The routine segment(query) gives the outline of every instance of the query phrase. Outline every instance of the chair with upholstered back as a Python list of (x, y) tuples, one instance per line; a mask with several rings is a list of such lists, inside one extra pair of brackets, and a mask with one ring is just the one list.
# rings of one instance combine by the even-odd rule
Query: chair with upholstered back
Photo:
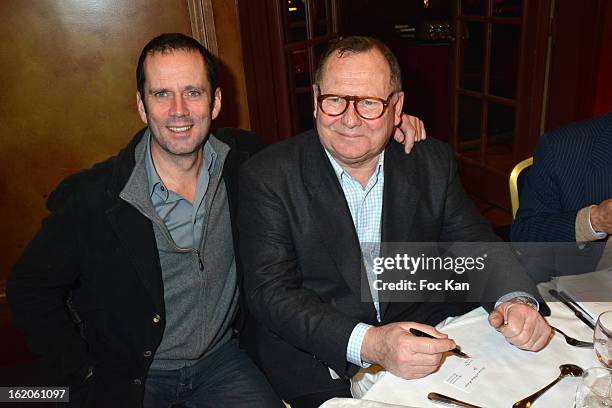
[(511, 204), (513, 220), (516, 216), (519, 205), (519, 197), (521, 188), (524, 184), (529, 167), (533, 165), (533, 157), (529, 157), (515, 165), (510, 174), (509, 179), (509, 185)]

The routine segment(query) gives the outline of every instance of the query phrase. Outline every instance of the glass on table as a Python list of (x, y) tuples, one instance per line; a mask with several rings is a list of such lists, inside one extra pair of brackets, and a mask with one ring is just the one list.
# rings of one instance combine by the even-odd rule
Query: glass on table
[(612, 310), (604, 312), (598, 317), (594, 332), (594, 347), (597, 358), (606, 368), (612, 368)]
[(612, 407), (612, 370), (601, 367), (595, 367), (585, 370), (581, 381), (576, 391), (574, 408), (607, 408)]

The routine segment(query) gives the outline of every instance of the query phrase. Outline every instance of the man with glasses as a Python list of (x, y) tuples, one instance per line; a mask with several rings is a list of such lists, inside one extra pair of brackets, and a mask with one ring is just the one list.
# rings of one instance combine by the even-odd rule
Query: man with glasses
[[(374, 290), (368, 303), (361, 300), (361, 261), (373, 254), (366, 250), (368, 242), (496, 241), (495, 236), (464, 193), (459, 183), (450, 147), (434, 140), (423, 141), (410, 155), (405, 155), (401, 145), (389, 140), (401, 118), (404, 98), (398, 61), (384, 44), (368, 37), (348, 37), (331, 46), (322, 58), (315, 77), (314, 94), (315, 129), (268, 148), (241, 168), (241, 203), (239, 209), (240, 252), (245, 271), (245, 286), (250, 309), (257, 320), (255, 339), (262, 366), (277, 393), (295, 408), (316, 406), (334, 396), (350, 397), (349, 379), (362, 366), (378, 364), (396, 375), (409, 379), (427, 376), (438, 368), (443, 353), (454, 348), (456, 344), (431, 326), (452, 315), (462, 314), (474, 306), (446, 303), (380, 303)], [(510, 342), (525, 350), (538, 350), (546, 346), (551, 329), (537, 312), (537, 303), (525, 292), (503, 292), (489, 320)], [(524, 275), (513, 276), (517, 287), (536, 291)], [(432, 339), (411, 335), (410, 327), (431, 334)]]

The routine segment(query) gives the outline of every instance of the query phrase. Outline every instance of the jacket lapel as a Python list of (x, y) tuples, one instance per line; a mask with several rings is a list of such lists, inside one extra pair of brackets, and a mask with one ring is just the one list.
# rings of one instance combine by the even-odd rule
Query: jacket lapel
[[(420, 196), (416, 181), (416, 170), (413, 158), (409, 155), (405, 155), (403, 148), (396, 143), (391, 141), (385, 152), (384, 172), (385, 178), (381, 227), (382, 257), (395, 257), (394, 252), (387, 248), (386, 243), (398, 243), (411, 241), (415, 235), (413, 226), (415, 214)], [(382, 320), (390, 304), (390, 290), (379, 294)]]
[(120, 198), (119, 195), (129, 179), (135, 166), (135, 150), (142, 137), (147, 134), (145, 127), (134, 138), (127, 147), (120, 152), (116, 160), (116, 164), (106, 192), (115, 200), (115, 204), (107, 210), (107, 218), (134, 269), (138, 275), (143, 285), (152, 298), (158, 311), (164, 312), (163, 295), (163, 284), (158, 252), (152, 225), (150, 220), (144, 216), (134, 207)]
[(324, 247), (328, 252), (336, 267), (353, 293), (361, 299), (362, 311), (371, 316), (375, 313), (367, 283), (367, 279), (361, 271), (362, 267), (361, 252), (358, 239), (346, 200), (336, 175), (318, 139), (316, 132), (312, 131), (312, 135), (305, 144), (305, 152), (302, 163), (302, 170), (305, 185), (311, 197), (308, 209), (311, 219)]

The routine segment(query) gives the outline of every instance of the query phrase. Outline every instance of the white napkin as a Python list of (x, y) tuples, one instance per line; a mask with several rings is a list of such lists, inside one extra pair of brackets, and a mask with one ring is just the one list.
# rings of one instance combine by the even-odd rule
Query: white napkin
[(358, 371), (356, 375), (351, 378), (351, 395), (355, 398), (362, 398), (371, 387), (377, 382), (387, 373), (381, 366), (377, 365), (373, 365), (367, 368), (362, 368)]
[[(356, 375), (351, 378), (351, 395), (355, 398), (362, 398), (373, 385), (380, 380), (387, 372), (381, 367), (377, 365), (372, 365), (371, 367), (360, 369)], [(473, 317), (477, 317), (481, 314), (474, 310), (460, 317), (461, 319), (466, 321)], [(435, 327), (439, 330), (458, 318), (456, 317), (449, 317)]]
[[(515, 402), (533, 393), (559, 376), (559, 365), (565, 363), (573, 363), (585, 368), (598, 365), (592, 349), (581, 349), (569, 346), (560, 335), (556, 335), (545, 349), (538, 353), (523, 351), (507, 343), (504, 337), (489, 326), (486, 311), (480, 308), (454, 320), (441, 329), (457, 342), (466, 353), (486, 366), (486, 373), (468, 393), (444, 382), (461, 361), (457, 356), (450, 356), (446, 358), (438, 372), (417, 380), (403, 380), (388, 372), (376, 382), (362, 398), (392, 404), (405, 404), (423, 407), (434, 407), (438, 406), (427, 400), (427, 393), (438, 392), (477, 405), (488, 407), (499, 407), (510, 406)], [(575, 317), (559, 303), (551, 303), (552, 316), (549, 321), (570, 335), (582, 340), (592, 339), (592, 331)], [(571, 406), (579, 379), (566, 378), (538, 399), (538, 406), (559, 408)]]

